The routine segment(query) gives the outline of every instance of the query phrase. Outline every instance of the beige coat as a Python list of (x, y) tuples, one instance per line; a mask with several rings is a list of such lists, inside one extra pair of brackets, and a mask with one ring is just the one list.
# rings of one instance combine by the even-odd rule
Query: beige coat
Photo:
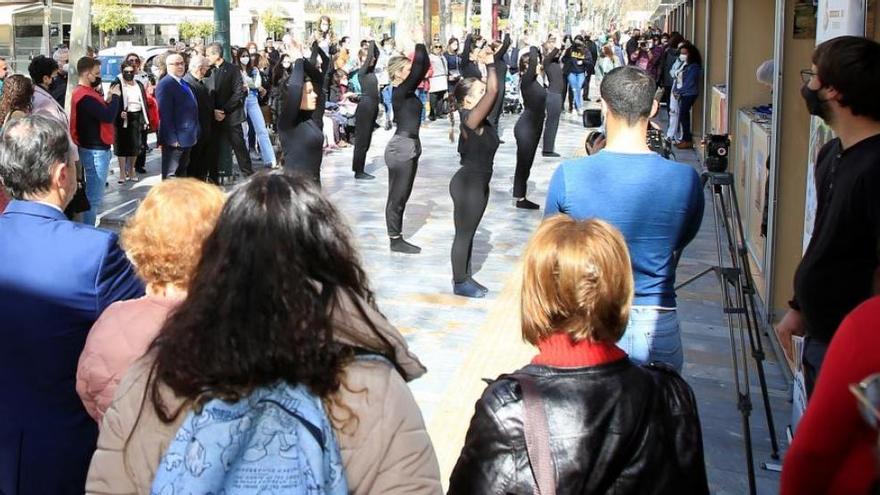
[[(403, 338), (385, 318), (366, 304), (343, 297), (340, 309), (334, 313), (339, 341), (372, 349), (383, 349), (382, 340), (389, 342), (400, 372), (384, 362), (354, 361), (345, 368), (345, 387), (341, 388), (336, 399), (357, 414), (358, 421), (335, 429), (351, 494), (438, 494), (442, 493), (438, 462), (418, 407), (405, 381), (420, 377), (426, 370), (408, 349)], [(153, 359), (148, 355), (136, 362), (117, 388), (112, 405), (103, 418), (97, 449), (89, 469), (86, 492), (90, 494), (147, 494), (163, 454), (186, 414), (181, 414), (174, 424), (161, 423), (149, 399), (141, 409)], [(168, 410), (173, 410), (183, 401), (164, 385), (160, 390)], [(330, 406), (331, 417), (345, 418), (346, 414), (342, 408)], [(364, 323), (365, 318), (377, 327), (378, 335), (372, 333)], [(140, 419), (134, 427), (140, 411)]]

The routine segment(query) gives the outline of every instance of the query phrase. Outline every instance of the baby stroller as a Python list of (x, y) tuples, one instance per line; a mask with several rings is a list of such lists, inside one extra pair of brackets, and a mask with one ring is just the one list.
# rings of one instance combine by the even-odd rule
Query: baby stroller
[(504, 113), (515, 114), (521, 113), (523, 109), (519, 85), (519, 79), (518, 75), (513, 75), (508, 73), (505, 83), (505, 90), (504, 99), (502, 105), (502, 109)]

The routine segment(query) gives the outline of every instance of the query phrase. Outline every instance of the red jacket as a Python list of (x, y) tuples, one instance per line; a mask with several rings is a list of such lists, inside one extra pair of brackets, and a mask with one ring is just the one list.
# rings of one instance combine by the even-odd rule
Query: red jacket
[(880, 297), (874, 297), (853, 310), (841, 324), (830, 344), (805, 414), (798, 426), (790, 449), (785, 456), (781, 482), (781, 495), (829, 494), (864, 495), (878, 475), (874, 447), (877, 443), (877, 433), (866, 424), (859, 413), (857, 401), (848, 388), (850, 384), (859, 382), (873, 373), (880, 372)]
[[(81, 144), (77, 130), (77, 104), (84, 98), (94, 98), (102, 104), (106, 105), (104, 98), (92, 88), (81, 85), (77, 85), (72, 95), (71, 102), (70, 127), (70, 133), (74, 143), (78, 146)], [(115, 140), (115, 128), (113, 122), (101, 122), (100, 134), (101, 140), (105, 145), (109, 146), (113, 144)]]

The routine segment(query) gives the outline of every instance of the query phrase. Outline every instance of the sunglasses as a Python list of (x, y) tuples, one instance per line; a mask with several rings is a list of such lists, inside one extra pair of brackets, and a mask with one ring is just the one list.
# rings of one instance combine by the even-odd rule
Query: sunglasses
[(849, 384), (849, 389), (856, 399), (860, 414), (865, 422), (873, 429), (880, 429), (880, 373), (874, 373), (858, 383)]

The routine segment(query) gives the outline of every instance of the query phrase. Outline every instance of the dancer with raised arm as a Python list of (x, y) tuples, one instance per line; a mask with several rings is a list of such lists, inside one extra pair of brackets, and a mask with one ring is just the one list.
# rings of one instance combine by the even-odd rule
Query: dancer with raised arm
[(370, 40), (369, 44), (366, 48), (362, 48), (361, 52), (367, 51), (358, 71), (358, 80), (361, 86), (361, 93), (355, 114), (355, 142), (352, 167), (356, 179), (363, 180), (371, 180), (375, 177), (365, 172), (366, 155), (370, 147), (376, 119), (378, 115), (379, 95), (378, 81), (374, 71), (379, 55), (379, 51), (374, 40)]
[(523, 99), (524, 110), (515, 126), (514, 133), (517, 145), (517, 158), (514, 181), (513, 195), (516, 200), (515, 204), (517, 208), (534, 210), (540, 208), (537, 204), (528, 200), (526, 196), (528, 180), (540, 139), (545, 115), (545, 106), (547, 94), (546, 89), (538, 82), (539, 52), (538, 48), (533, 46), (528, 53), (521, 55), (519, 62), (519, 67), (521, 75), (521, 92)]
[[(493, 171), (494, 159), (499, 143), (497, 130), (491, 121), (491, 113), (500, 95), (499, 87), (502, 70), (506, 71), (506, 64), (498, 63), (505, 51), (495, 52), (489, 46), (479, 52), (479, 60), (487, 67), (487, 80), (485, 84), (478, 78), (463, 78), (455, 87), (451, 95), (452, 103), (460, 111), (461, 127), (458, 148), (461, 158), (461, 168), (454, 174), (449, 187), (454, 206), (455, 235), (451, 252), (453, 275), (453, 292), (457, 295), (476, 298), (483, 298), (489, 290), (472, 279), (471, 262), (474, 237), (487, 205), (489, 196), (489, 185)], [(454, 124), (454, 114), (450, 111), (450, 122)]]
[[(303, 56), (302, 50), (296, 43), (287, 49), (295, 62), (287, 83), (286, 100), (282, 104), (282, 110), (277, 126), (284, 154), (284, 165), (286, 169), (308, 176), (320, 186), (320, 172), (323, 155), (324, 136), (323, 131), (323, 120), (325, 96), (323, 89), (324, 83), (330, 63), (329, 58), (316, 41), (312, 45), (310, 60), (306, 60)], [(321, 57), (322, 71), (316, 67), (317, 57)]]
[(397, 125), (395, 134), (387, 144), (384, 155), (389, 174), (389, 183), (388, 198), (385, 213), (391, 251), (409, 254), (418, 254), (422, 249), (404, 240), (402, 236), (403, 216), (407, 202), (411, 194), (422, 148), (419, 133), (421, 121), (422, 103), (416, 93), (417, 87), (426, 76), (429, 66), (428, 54), (424, 44), (420, 43), (416, 45), (412, 61), (403, 55), (390, 58), (388, 69), (392, 82), (395, 86), (392, 93), (392, 103), (394, 119)]
[(546, 110), (546, 119), (543, 137), (543, 146), (542, 157), (561, 157), (555, 150), (555, 141), (561, 112), (563, 108), (565, 88), (562, 67), (560, 61), (560, 50), (555, 41), (546, 41), (543, 46), (544, 51), (543, 68), (548, 80), (547, 94), (545, 106)]
[[(494, 58), (494, 62), (498, 76), (499, 95), (496, 99), (495, 104), (489, 117), (490, 121), (499, 135), (501, 134), (499, 125), (503, 102), (505, 95), (505, 86), (506, 76), (509, 68), (504, 58), (510, 48), (511, 42), (510, 33), (505, 33), (502, 42), (495, 41), (492, 46), (496, 48)], [(487, 77), (489, 71), (487, 69)]]
[(479, 49), (475, 45), (480, 41), (479, 36), (475, 36), (473, 33), (468, 33), (465, 40), (461, 56), (460, 69), (462, 79), (470, 77), (481, 79), (482, 75), (479, 69), (477, 62), (474, 57), (475, 52)]

